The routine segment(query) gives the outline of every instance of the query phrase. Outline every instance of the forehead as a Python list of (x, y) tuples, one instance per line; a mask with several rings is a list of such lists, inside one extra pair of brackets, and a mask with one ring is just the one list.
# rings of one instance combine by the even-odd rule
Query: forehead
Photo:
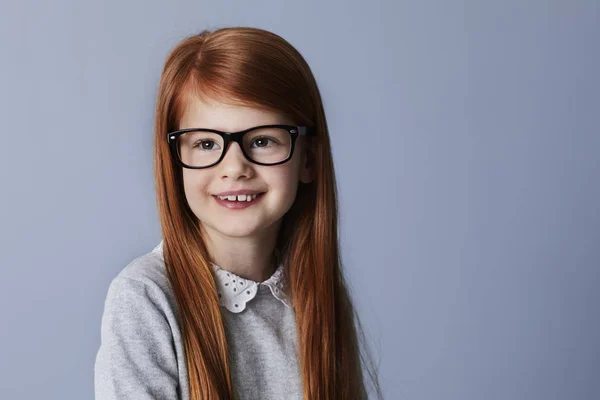
[(291, 124), (293, 123), (282, 114), (277, 112), (250, 106), (227, 103), (208, 98), (201, 98), (195, 95), (185, 96), (182, 105), (182, 113), (179, 122), (179, 129), (196, 128), (207, 128), (220, 130), (228, 132), (240, 131), (257, 125), (278, 124)]

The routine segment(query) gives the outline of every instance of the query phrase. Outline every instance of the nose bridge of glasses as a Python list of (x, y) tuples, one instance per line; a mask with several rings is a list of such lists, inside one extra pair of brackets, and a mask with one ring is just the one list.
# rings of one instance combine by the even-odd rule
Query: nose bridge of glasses
[(244, 143), (243, 139), (248, 130), (244, 130), (246, 131), (242, 131), (230, 133), (226, 133), (222, 135), (224, 139), (224, 147), (223, 151), (226, 153), (233, 144), (237, 142), (239, 149), (243, 154), (245, 152), (244, 147)]
[(236, 146), (238, 147), (237, 152), (237, 157), (241, 159), (245, 159), (242, 138), (242, 133), (234, 133), (232, 134), (225, 135), (225, 141), (223, 151), (223, 158), (226, 158), (230, 152), (231, 149)]
[(231, 133), (226, 134), (229, 143), (236, 142), (241, 148), (243, 145), (243, 137), (246, 132), (247, 131), (243, 131), (239, 132)]

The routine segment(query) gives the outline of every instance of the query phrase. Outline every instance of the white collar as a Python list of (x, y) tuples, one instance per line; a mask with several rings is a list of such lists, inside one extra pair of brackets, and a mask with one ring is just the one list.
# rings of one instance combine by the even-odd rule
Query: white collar
[(246, 304), (256, 296), (259, 286), (263, 285), (268, 287), (272, 295), (288, 307), (293, 308), (289, 299), (286, 283), (284, 265), (280, 264), (272, 275), (266, 280), (262, 282), (258, 282), (243, 278), (212, 263), (211, 263), (215, 272), (218, 293), (220, 300), (220, 304), (232, 312), (237, 313), (242, 311), (246, 308)]
[[(287, 284), (286, 273), (283, 263), (280, 263), (274, 273), (266, 280), (262, 282), (258, 282), (243, 278), (231, 272), (226, 270), (211, 262), (215, 276), (215, 280), (221, 306), (234, 313), (238, 313), (244, 311), (247, 303), (253, 299), (256, 295), (260, 286), (267, 286), (274, 297), (279, 300), (289, 308), (293, 308), (289, 294), (289, 285)], [(161, 242), (152, 250), (163, 255), (163, 239)]]

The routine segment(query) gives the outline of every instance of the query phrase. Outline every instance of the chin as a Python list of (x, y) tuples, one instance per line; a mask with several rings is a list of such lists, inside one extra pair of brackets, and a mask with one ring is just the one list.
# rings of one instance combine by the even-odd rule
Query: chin
[(215, 229), (222, 235), (229, 237), (241, 238), (255, 235), (259, 233), (261, 229), (255, 229), (247, 227), (239, 226), (233, 227), (216, 227)]
[(267, 227), (257, 221), (239, 219), (241, 220), (220, 221), (217, 223), (212, 223), (207, 221), (203, 224), (211, 229), (210, 230), (217, 232), (221, 235), (229, 237), (233, 237), (237, 238), (253, 236), (262, 232)]

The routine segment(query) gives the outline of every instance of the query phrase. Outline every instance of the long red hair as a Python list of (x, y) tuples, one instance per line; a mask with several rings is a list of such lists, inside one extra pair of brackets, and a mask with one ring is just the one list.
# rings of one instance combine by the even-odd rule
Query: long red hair
[[(154, 161), (157, 202), (163, 239), (163, 252), (168, 275), (177, 301), (187, 360), (191, 399), (234, 399), (234, 393), (226, 337), (208, 252), (201, 236), (199, 222), (188, 205), (184, 194), (181, 168), (171, 160), (166, 134), (177, 129), (187, 94), (196, 93), (234, 104), (249, 105), (282, 113), (300, 124), (316, 127), (317, 136), (312, 138), (311, 161), (315, 169), (314, 181), (309, 184), (301, 183), (294, 203), (282, 222), (277, 244), (288, 270), (291, 294), (296, 313), (298, 349), (305, 399), (364, 399), (363, 388), (367, 387), (363, 369), (373, 367), (367, 364), (358, 339), (364, 337), (342, 273), (338, 237), (338, 209), (336, 184), (328, 130), (322, 102), (314, 76), (301, 54), (283, 38), (269, 31), (247, 27), (234, 27), (202, 32), (180, 41), (167, 57), (159, 83), (155, 119)], [(375, 369), (366, 369), (379, 398), (381, 394)]]

